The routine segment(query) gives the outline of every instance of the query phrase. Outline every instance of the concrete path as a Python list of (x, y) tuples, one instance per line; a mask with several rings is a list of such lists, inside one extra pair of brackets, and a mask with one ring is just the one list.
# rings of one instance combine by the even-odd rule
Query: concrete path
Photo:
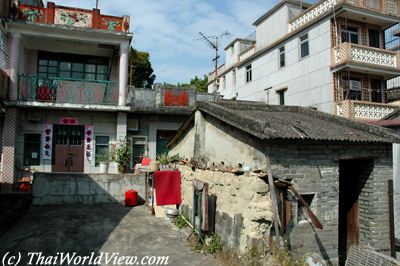
[[(6, 252), (16, 253), (21, 252), (23, 261), (18, 265), (28, 265), (29, 259), (28, 252), (41, 252), (45, 255), (57, 256), (57, 252), (75, 252), (80, 256), (90, 256), (93, 251), (95, 256), (108, 251), (110, 257), (114, 251), (120, 256), (139, 256), (136, 265), (140, 265), (140, 260), (145, 256), (169, 256), (168, 265), (218, 265), (218, 261), (212, 257), (191, 252), (186, 240), (179, 241), (178, 229), (173, 224), (162, 218), (156, 218), (150, 215), (148, 210), (143, 206), (128, 208), (117, 205), (100, 205), (98, 206), (34, 206), (4, 235), (0, 239), (0, 261)], [(103, 253), (103, 261), (102, 265), (108, 265), (104, 262), (105, 254)], [(81, 265), (89, 265), (88, 262)]]

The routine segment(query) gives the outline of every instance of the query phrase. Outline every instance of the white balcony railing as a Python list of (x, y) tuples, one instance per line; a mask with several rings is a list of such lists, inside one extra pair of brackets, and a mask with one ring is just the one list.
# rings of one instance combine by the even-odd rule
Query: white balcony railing
[(288, 31), (291, 32), (298, 29), (320, 17), (330, 12), (337, 6), (341, 4), (345, 4), (349, 5), (363, 8), (386, 14), (398, 16), (399, 14), (399, 9), (395, 1), (391, 0), (382, 0), (382, 3), (378, 3), (378, 1), (366, 0), (326, 0), (320, 2), (309, 9), (302, 14), (290, 21), (289, 24)]
[(369, 64), (386, 67), (400, 69), (399, 58), (400, 60), (399, 53), (397, 52), (386, 50), (370, 47), (348, 43), (343, 43), (333, 48), (333, 53), (332, 64), (334, 65), (349, 62), (355, 62)]
[(239, 62), (241, 62), (252, 56), (252, 55), (255, 54), (255, 50), (256, 51), (255, 46), (254, 46), (250, 48), (239, 55)]
[(400, 107), (395, 105), (390, 104), (369, 102), (357, 101), (349, 100), (345, 100), (340, 102), (336, 103), (335, 114), (339, 116), (351, 119), (360, 120), (378, 120), (383, 118)]

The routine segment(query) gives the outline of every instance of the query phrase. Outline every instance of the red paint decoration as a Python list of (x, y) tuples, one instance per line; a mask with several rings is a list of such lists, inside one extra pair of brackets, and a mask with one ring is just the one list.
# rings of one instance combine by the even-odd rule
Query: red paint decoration
[(60, 120), (59, 124), (64, 125), (78, 125), (78, 119), (73, 117), (61, 117)]

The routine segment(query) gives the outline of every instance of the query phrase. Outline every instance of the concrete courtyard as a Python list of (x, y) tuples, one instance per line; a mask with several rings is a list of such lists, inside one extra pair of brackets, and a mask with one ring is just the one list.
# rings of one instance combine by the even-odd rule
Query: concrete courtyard
[[(118, 205), (99, 205), (95, 206), (73, 205), (71, 206), (32, 206), (26, 214), (6, 233), (0, 239), (0, 255), (1, 259), (8, 252), (16, 254), (21, 251), (22, 257), (21, 265), (27, 265), (29, 261), (28, 252), (43, 252), (43, 255), (56, 256), (58, 252), (76, 252), (80, 256), (90, 256), (92, 252), (96, 255), (106, 252), (112, 253), (117, 251), (119, 256), (138, 256), (139, 261), (143, 256), (169, 256), (168, 265), (217, 265), (218, 263), (213, 257), (191, 252), (185, 237), (180, 242), (180, 234), (177, 228), (170, 222), (162, 218), (156, 218), (150, 215), (150, 211), (143, 206), (128, 208)], [(102, 265), (106, 265), (103, 260)]]

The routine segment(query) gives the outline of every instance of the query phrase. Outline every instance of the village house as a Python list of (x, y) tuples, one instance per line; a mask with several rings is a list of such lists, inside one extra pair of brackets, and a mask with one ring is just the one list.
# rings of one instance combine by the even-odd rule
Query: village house
[(391, 98), (388, 104), (385, 81), (400, 76), (399, 53), (385, 48), (385, 30), (398, 23), (400, 11), (400, 0), (367, 0), (363, 1), (347, 0), (327, 0), (311, 5), (299, 0), (283, 0), (253, 23), (255, 34), (243, 39), (237, 38), (225, 47), (225, 64), (220, 66), (217, 73), (213, 72), (209, 74), (209, 92), (217, 91), (226, 99), (257, 101), (273, 104), (290, 105), (310, 107), (344, 117), (363, 120), (379, 120), (397, 108), (399, 98)]
[[(157, 86), (153, 89), (142, 89), (128, 86), (128, 76), (130, 72), (128, 64), (129, 49), (133, 36), (130, 30), (130, 16), (119, 17), (104, 15), (97, 9), (90, 10), (61, 6), (48, 2), (45, 8), (42, 1), (14, 1), (12, 6), (7, 5), (9, 1), (2, 1), (1, 48), (1, 98), (3, 103), (2, 116), (2, 158), (0, 183), (4, 189), (9, 188), (23, 175), (27, 175), (26, 170), (46, 173), (53, 172), (99, 173), (99, 163), (95, 155), (104, 155), (114, 151), (119, 141), (127, 136), (132, 151), (129, 168), (132, 169), (145, 155), (155, 160), (157, 154), (168, 152), (164, 145), (191, 113), (197, 100), (212, 100), (218, 96), (195, 92), (194, 88), (185, 90), (167, 89)], [(108, 170), (113, 173), (119, 172), (115, 164)]]
[[(243, 251), (254, 246), (268, 249), (269, 239), (278, 230), (294, 254), (316, 253), (330, 263), (344, 263), (349, 246), (358, 244), (368, 246), (380, 252), (389, 253), (393, 247), (390, 240), (392, 235), (389, 205), (388, 183), (392, 178), (392, 143), (400, 141), (399, 137), (393, 132), (380, 127), (355, 122), (308, 108), (285, 106), (239, 101), (222, 101), (214, 103), (199, 103), (197, 109), (168, 144), (172, 154), (177, 154), (186, 163), (179, 166), (182, 174), (182, 209), (191, 218), (193, 214), (193, 181), (198, 180), (208, 184), (209, 193), (216, 198), (215, 232), (221, 236), (227, 245)], [(304, 203), (310, 207), (316, 219), (304, 210)], [(268, 181), (270, 173), (275, 181), (274, 186)], [(279, 223), (279, 229), (273, 223), (275, 214)], [(278, 197), (275, 205), (273, 195)]]

